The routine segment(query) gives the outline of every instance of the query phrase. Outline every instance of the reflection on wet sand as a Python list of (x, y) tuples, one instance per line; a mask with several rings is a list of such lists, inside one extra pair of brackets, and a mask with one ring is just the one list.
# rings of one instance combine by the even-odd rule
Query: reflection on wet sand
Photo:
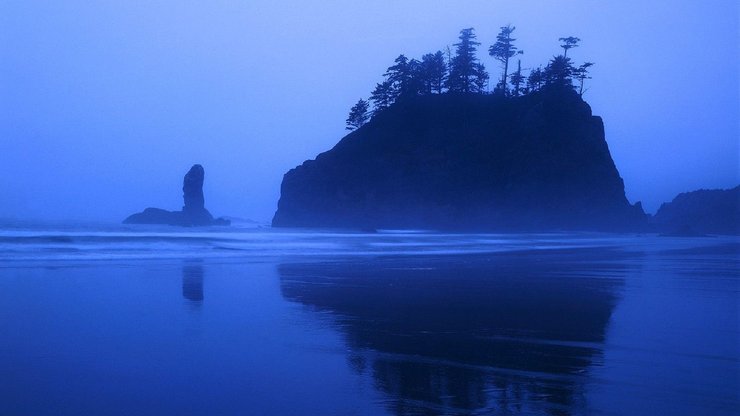
[(625, 265), (616, 260), (617, 252), (596, 249), (588, 252), (548, 251), (483, 256), (354, 260), (279, 265), (282, 293), (285, 298), (329, 314), (331, 321), (346, 338), (349, 364), (360, 373), (372, 375), (376, 388), (385, 395), (387, 407), (397, 415), (460, 414), (499, 412), (565, 414), (584, 409), (584, 384), (589, 367), (600, 360), (606, 329), (626, 272)]
[(200, 304), (204, 301), (203, 280), (204, 273), (202, 262), (186, 262), (182, 268), (182, 294), (184, 298), (196, 304)]

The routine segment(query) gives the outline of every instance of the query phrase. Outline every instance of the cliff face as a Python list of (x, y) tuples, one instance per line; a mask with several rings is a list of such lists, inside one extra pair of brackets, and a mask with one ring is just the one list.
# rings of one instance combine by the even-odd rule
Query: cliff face
[(572, 91), (548, 91), (517, 98), (506, 98), (488, 95), (436, 95), (410, 98), (395, 104), (358, 130), (347, 135), (334, 148), (291, 170), (284, 176), (278, 208), (272, 226), (286, 227), (419, 228), (487, 230), (622, 229), (639, 225), (645, 220), (640, 205), (631, 206), (625, 197), (623, 183), (612, 160), (606, 143), (601, 118), (592, 116), (590, 107)]
[(675, 197), (671, 202), (662, 204), (653, 219), (655, 226), (661, 231), (673, 234), (683, 234), (687, 235), (698, 234), (740, 234), (740, 186), (731, 189), (723, 190), (699, 190), (691, 192), (682, 193)]

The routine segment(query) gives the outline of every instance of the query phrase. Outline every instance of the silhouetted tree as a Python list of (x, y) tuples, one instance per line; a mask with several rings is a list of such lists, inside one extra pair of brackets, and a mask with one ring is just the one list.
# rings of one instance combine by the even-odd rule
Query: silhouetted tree
[(394, 102), (394, 91), (393, 84), (388, 80), (386, 80), (381, 83), (377, 84), (370, 97), (370, 101), (373, 101), (374, 105), (373, 115), (374, 115), (387, 108)]
[(488, 85), (489, 76), (482, 63), (475, 63), (475, 76), (473, 79), (475, 88), (473, 92), (480, 93), (484, 93)]
[(507, 90), (508, 63), (510, 58), (517, 54), (522, 54), (524, 51), (518, 51), (514, 43), (515, 39), (511, 37), (515, 27), (508, 25), (500, 28), (501, 30), (497, 36), (497, 40), (489, 49), (489, 54), (502, 63), (504, 69), (502, 77), (497, 89), (505, 94)]
[(543, 72), (545, 83), (548, 86), (567, 87), (572, 88), (572, 78), (574, 73), (574, 69), (571, 63), (571, 60), (563, 55), (558, 55), (551, 60), (546, 67)]
[(589, 75), (588, 68), (594, 65), (592, 62), (587, 62), (574, 69), (574, 78), (578, 80), (580, 85), (579, 86), (579, 94), (582, 98), (584, 91), (584, 83), (585, 79), (592, 79)]
[(531, 70), (529, 75), (527, 78), (527, 87), (530, 92), (536, 91), (540, 89), (544, 83), (544, 76), (541, 67)]
[(417, 95), (423, 93), (424, 85), (421, 62), (415, 59), (410, 60), (402, 54), (394, 61), (395, 65), (389, 67), (385, 75), (387, 79), (392, 85), (392, 102), (402, 97)]
[(403, 93), (404, 93), (407, 88), (412, 75), (410, 70), (409, 61), (405, 55), (401, 54), (394, 60), (395, 64), (387, 69), (385, 75), (387, 80), (391, 83), (392, 89), (392, 98), (394, 100)]
[(429, 94), (434, 93), (441, 94), (445, 83), (447, 75), (447, 67), (442, 51), (438, 51), (433, 54), (426, 54), (422, 57), (421, 66), (421, 74), (423, 81), (424, 92)]
[(357, 129), (363, 126), (369, 119), (369, 112), (368, 114), (369, 104), (367, 100), (360, 99), (351, 109), (348, 117), (346, 121), (346, 130), (352, 130)]
[(521, 72), (521, 60), (518, 60), (517, 71), (510, 75), (510, 80), (513, 87), (512, 94), (515, 96), (519, 96), (522, 91), (522, 86), (524, 83), (525, 79)]
[[(376, 85), (369, 100), (373, 103), (372, 115), (374, 116), (404, 97), (427, 94), (441, 94), (446, 87), (448, 92), (459, 93), (484, 93), (488, 88), (489, 76), (483, 64), (476, 57), (478, 45), (473, 27), (459, 31), (459, 42), (454, 44), (455, 52), (453, 56), (448, 46), (446, 52), (440, 51), (423, 55), (421, 61), (408, 58), (402, 54), (398, 56), (384, 74), (385, 80)], [(514, 45), (515, 40), (512, 36), (515, 26), (508, 25), (501, 28), (496, 41), (489, 49), (489, 54), (502, 64), (503, 74), (494, 89), (495, 93), (516, 96), (532, 93), (547, 87), (556, 87), (577, 88), (581, 97), (584, 92), (584, 81), (589, 78), (588, 69), (594, 63), (587, 62), (576, 68), (567, 56), (568, 50), (578, 46), (580, 39), (572, 36), (560, 39), (564, 53), (553, 58), (544, 69), (540, 67), (531, 70), (526, 78), (522, 73), (521, 60), (518, 60), (516, 72), (509, 74), (509, 61), (513, 56), (524, 53)], [(353, 117), (354, 113), (361, 114), (363, 102), (367, 113), (368, 102), (361, 100), (353, 109), (347, 121), (348, 129), (357, 128), (366, 122), (366, 118)], [(579, 83), (574, 86), (574, 78)]]
[(420, 95), (425, 93), (425, 86), (426, 82), (424, 73), (423, 72), (422, 62), (415, 59), (410, 59), (408, 66), (408, 70), (410, 75), (406, 83), (402, 88), (401, 95)]
[(567, 37), (561, 38), (558, 40), (564, 43), (560, 46), (564, 49), (564, 54), (563, 56), (567, 57), (567, 53), (569, 49), (577, 47), (580, 40), (579, 38), (571, 36)]
[(450, 92), (460, 92), (464, 93), (479, 92), (483, 92), (488, 76), (483, 65), (478, 62), (476, 56), (476, 47), (481, 44), (475, 40), (474, 28), (462, 29), (459, 37), (460, 41), (454, 45), (456, 48), (456, 53), (450, 62), (450, 67), (447, 82), (447, 87)]

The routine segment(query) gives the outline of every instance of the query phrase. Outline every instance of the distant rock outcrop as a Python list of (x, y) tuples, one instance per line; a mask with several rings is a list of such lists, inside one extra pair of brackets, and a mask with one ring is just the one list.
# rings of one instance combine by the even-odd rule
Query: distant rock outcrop
[(699, 190), (691, 192), (682, 193), (675, 197), (671, 202), (662, 204), (653, 219), (654, 224), (658, 230), (670, 235), (681, 235), (692, 236), (706, 234), (740, 235), (740, 186), (731, 189), (723, 190)]
[(229, 225), (230, 221), (222, 218), (214, 219), (210, 212), (205, 208), (203, 190), (202, 190), (204, 179), (204, 169), (201, 165), (197, 164), (192, 166), (185, 176), (183, 182), (183, 193), (184, 205), (181, 211), (169, 211), (157, 208), (146, 208), (143, 212), (132, 215), (125, 219), (123, 223), (130, 224), (158, 224), (187, 226)]
[(285, 174), (273, 227), (400, 228), (521, 231), (526, 230), (629, 230), (643, 227), (646, 217), (639, 203), (632, 206), (625, 197), (623, 182), (610, 155), (601, 118), (592, 115), (590, 106), (571, 90), (539, 91), (522, 97), (505, 97), (496, 95), (448, 94), (420, 96), (400, 100), (374, 117), (371, 121), (342, 139), (335, 147)]

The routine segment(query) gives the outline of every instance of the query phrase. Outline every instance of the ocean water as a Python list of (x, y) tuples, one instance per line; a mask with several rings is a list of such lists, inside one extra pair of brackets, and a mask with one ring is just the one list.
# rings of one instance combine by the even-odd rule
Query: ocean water
[(736, 415), (740, 406), (740, 239), (736, 237), (676, 238), (630, 234), (454, 234), (384, 230), (374, 233), (273, 230), (268, 228), (186, 229), (108, 225), (78, 226), (7, 224), (0, 229), (0, 415), (515, 415)]

